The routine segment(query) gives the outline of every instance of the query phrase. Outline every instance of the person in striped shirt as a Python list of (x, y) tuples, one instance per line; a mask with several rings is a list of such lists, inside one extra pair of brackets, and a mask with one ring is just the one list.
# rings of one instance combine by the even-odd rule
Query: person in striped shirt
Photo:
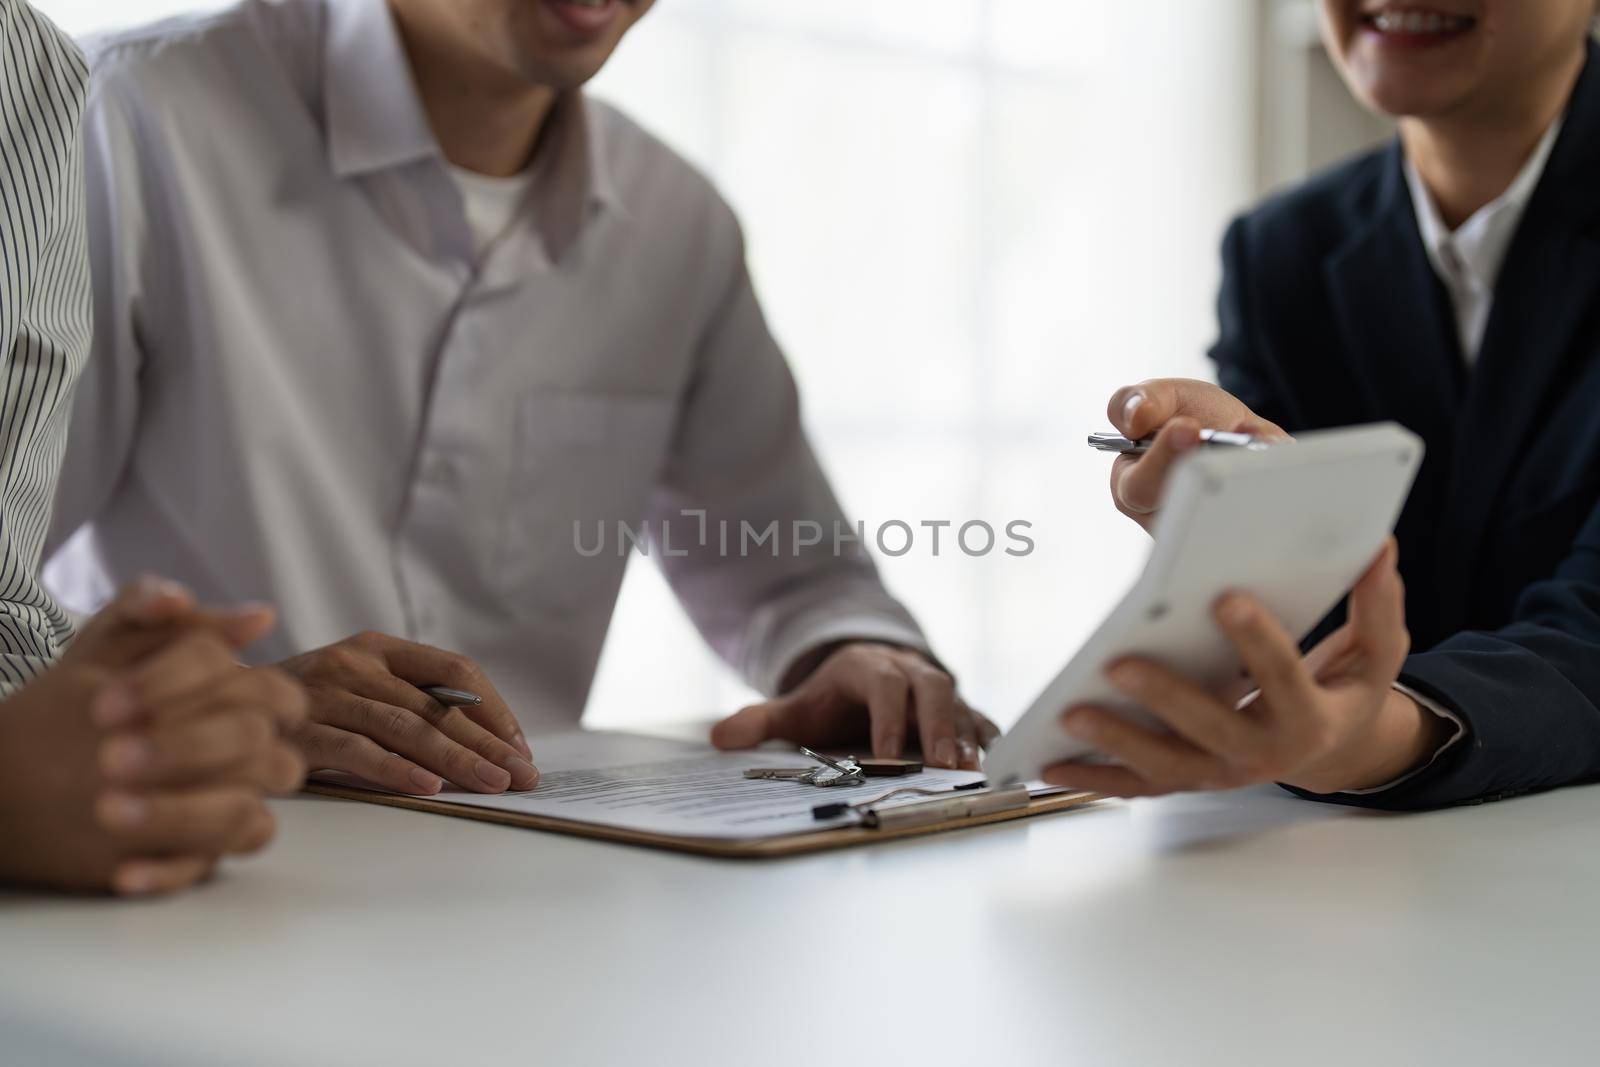
[(275, 833), (263, 794), (298, 787), (304, 761), (281, 737), (304, 719), (305, 697), (299, 687), (280, 672), (238, 667), (237, 652), (273, 627), (272, 609), (255, 606), (229, 611), (202, 611), (182, 588), (153, 578), (134, 583), (75, 637), (71, 621), (36, 578), (65, 442), (72, 389), (88, 355), (92, 328), (79, 127), (88, 75), (83, 59), (71, 42), (22, 0), (0, 0), (0, 882), (64, 889), (148, 893), (181, 888), (204, 878), (222, 855), (259, 850)]

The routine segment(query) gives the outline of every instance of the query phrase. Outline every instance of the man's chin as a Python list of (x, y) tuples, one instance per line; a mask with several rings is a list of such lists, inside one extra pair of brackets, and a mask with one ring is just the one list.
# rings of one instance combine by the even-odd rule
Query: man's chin
[(523, 58), (518, 64), (521, 75), (527, 82), (561, 91), (579, 88), (598, 74), (609, 57), (611, 50), (597, 48), (555, 57), (545, 54)]

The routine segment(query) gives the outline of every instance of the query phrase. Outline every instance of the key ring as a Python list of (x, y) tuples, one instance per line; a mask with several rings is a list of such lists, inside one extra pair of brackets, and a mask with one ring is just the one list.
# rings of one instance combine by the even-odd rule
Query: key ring
[(851, 757), (836, 760), (802, 746), (799, 752), (823, 765), (809, 768), (755, 768), (743, 772), (746, 779), (786, 781), (823, 788), (857, 786), (865, 783), (866, 775), (862, 767)]

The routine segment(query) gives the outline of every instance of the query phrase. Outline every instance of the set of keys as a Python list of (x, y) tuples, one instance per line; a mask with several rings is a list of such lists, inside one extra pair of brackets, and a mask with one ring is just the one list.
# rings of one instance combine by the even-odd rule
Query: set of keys
[(744, 778), (751, 779), (786, 781), (820, 787), (840, 787), (862, 785), (868, 777), (887, 777), (918, 773), (924, 768), (917, 761), (877, 759), (859, 760), (847, 756), (837, 760), (801, 746), (800, 753), (817, 762), (819, 766), (807, 768), (756, 768), (744, 771)]

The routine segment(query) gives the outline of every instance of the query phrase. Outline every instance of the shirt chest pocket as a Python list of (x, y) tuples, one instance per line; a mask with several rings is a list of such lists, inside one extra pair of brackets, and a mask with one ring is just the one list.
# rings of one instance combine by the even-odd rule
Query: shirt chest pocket
[[(587, 392), (541, 392), (522, 398), (516, 409), (514, 447), (498, 539), (497, 575), (516, 613), (541, 615), (566, 612), (614, 595), (627, 557), (618, 550), (617, 523), (638, 529), (645, 516), (651, 491), (666, 458), (676, 414), (676, 398), (669, 395)], [(604, 552), (593, 553), (599, 530), (604, 529)]]

